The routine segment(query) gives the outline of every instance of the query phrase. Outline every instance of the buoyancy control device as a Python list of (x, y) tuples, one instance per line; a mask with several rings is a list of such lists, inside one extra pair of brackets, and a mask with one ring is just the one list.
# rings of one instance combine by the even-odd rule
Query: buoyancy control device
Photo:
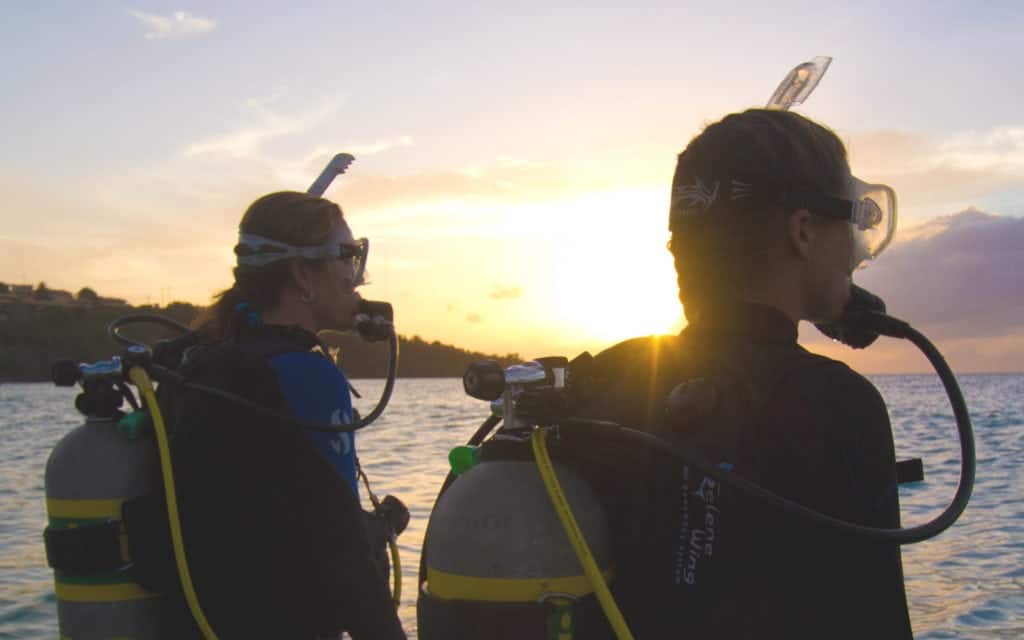
[[(57, 386), (82, 388), (74, 404), (86, 421), (65, 435), (52, 450), (44, 472), (48, 523), (44, 535), (48, 564), (53, 567), (60, 637), (74, 640), (128, 638), (135, 640), (177, 638), (198, 628), (205, 638), (215, 638), (192, 586), (178, 519), (167, 428), (153, 383), (209, 394), (297, 428), (329, 432), (354, 432), (374, 422), (386, 408), (394, 387), (398, 361), (398, 338), (394, 330), (392, 306), (388, 302), (361, 301), (353, 326), (364, 340), (390, 342), (388, 377), (378, 403), (368, 415), (348, 425), (310, 423), (267, 408), (228, 391), (195, 382), (178, 370), (185, 352), (198, 343), (198, 335), (188, 327), (158, 314), (134, 314), (118, 318), (108, 328), (108, 335), (125, 350), (107, 361), (86, 364), (67, 359), (53, 364), (52, 379)], [(375, 523), (390, 540), (396, 604), (399, 598), (401, 578), (395, 538), (408, 524), (408, 510), (392, 495), (380, 500), (370, 491)], [(132, 324), (156, 324), (181, 334), (150, 347), (124, 335), (121, 329)], [(338, 154), (309, 191), (318, 194), (353, 161), (348, 154)], [(178, 609), (170, 600), (185, 601), (194, 620), (176, 619)]]
[[(925, 524), (901, 529), (882, 529), (846, 522), (785, 499), (737, 475), (715, 458), (714, 450), (698, 438), (689, 440), (604, 419), (585, 408), (580, 398), (593, 390), (593, 361), (586, 353), (569, 364), (565, 359), (545, 358), (503, 369), (493, 361), (471, 365), (463, 380), (468, 395), (491, 402), (492, 414), (468, 442), (450, 453), (452, 470), (441, 489), (426, 535), (420, 569), (419, 634), (425, 640), (445, 638), (471, 639), (492, 637), (503, 624), (516, 624), (516, 638), (590, 638), (613, 632), (616, 638), (631, 638), (628, 621), (624, 620), (613, 599), (592, 597), (614, 580), (614, 550), (625, 534), (613, 523), (596, 521), (599, 513), (613, 510), (630, 498), (619, 493), (631, 473), (642, 475), (652, 456), (674, 460), (678, 467), (689, 470), (694, 495), (703, 496), (703, 511), (687, 510), (704, 524), (717, 513), (714, 500), (721, 485), (768, 508), (783, 510), (809, 524), (880, 542), (903, 545), (931, 539), (953, 524), (965, 508), (972, 491), (975, 467), (973, 435), (967, 409), (953, 373), (933, 345), (910, 325), (884, 314), (880, 299), (857, 287), (841, 321), (820, 328), (829, 335), (861, 349), (882, 335), (910, 340), (925, 354), (943, 382), (956, 419), (962, 458), (960, 482), (952, 502), (940, 515)], [(729, 369), (715, 373), (713, 386), (698, 376), (660, 391), (652, 400), (663, 414), (684, 403), (692, 415), (701, 413), (701, 406), (746, 406), (732, 417), (720, 412), (707, 414), (714, 421), (724, 421), (727, 430), (743, 422), (742, 412), (756, 410), (759, 401)], [(501, 584), (526, 574), (533, 578), (532, 590), (518, 593), (513, 606), (472, 585)], [(920, 459), (896, 463), (900, 483), (923, 479)], [(546, 586), (564, 579), (573, 580), (586, 573), (589, 587), (579, 584), (574, 594), (559, 594)], [(569, 473), (544, 474), (552, 459)], [(550, 535), (555, 515), (561, 525), (561, 536)], [(679, 571), (699, 570), (682, 557)], [(579, 508), (580, 527), (567, 520)], [(708, 396), (723, 391), (734, 394), (724, 399)], [(567, 622), (562, 628), (549, 622), (557, 618)], [(541, 444), (552, 442), (550, 456)], [(472, 549), (465, 563), (460, 553)], [(564, 483), (569, 500), (558, 490)]]

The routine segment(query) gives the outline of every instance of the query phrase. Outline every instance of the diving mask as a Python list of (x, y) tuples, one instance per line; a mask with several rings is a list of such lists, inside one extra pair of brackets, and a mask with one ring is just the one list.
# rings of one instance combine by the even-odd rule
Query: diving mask
[(309, 246), (296, 246), (254, 234), (240, 233), (238, 243), (234, 249), (238, 266), (263, 266), (282, 259), (299, 258), (314, 260), (324, 260), (333, 259), (347, 262), (351, 265), (353, 277), (352, 281), (354, 287), (364, 284), (365, 270), (369, 248), (369, 240), (362, 237), (353, 243), (344, 241), (336, 237), (319, 245)]
[(897, 221), (897, 203), (895, 191), (888, 185), (867, 183), (851, 175), (848, 184), (849, 199), (833, 197), (812, 192), (790, 191), (785, 201), (788, 206), (806, 208), (814, 214), (847, 221), (852, 225), (855, 243), (854, 266), (865, 267), (865, 261), (876, 258), (891, 241), (895, 233)]
[(677, 174), (673, 181), (673, 187), (669, 227), (672, 232), (686, 219), (745, 212), (759, 207), (775, 205), (792, 209), (806, 209), (817, 215), (848, 221), (853, 228), (855, 245), (854, 266), (863, 266), (865, 261), (876, 258), (893, 239), (897, 221), (897, 208), (895, 191), (887, 185), (867, 183), (851, 175), (848, 181), (846, 198), (827, 195), (814, 187), (765, 179), (759, 176), (727, 177), (710, 179)]

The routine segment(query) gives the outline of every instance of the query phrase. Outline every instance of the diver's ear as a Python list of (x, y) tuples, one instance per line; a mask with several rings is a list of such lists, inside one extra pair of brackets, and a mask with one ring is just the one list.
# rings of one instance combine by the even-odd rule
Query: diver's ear
[(291, 259), (289, 267), (291, 278), (291, 283), (294, 287), (300, 299), (305, 300), (310, 299), (313, 295), (314, 286), (311, 271), (308, 266), (304, 261), (297, 259)]
[(813, 214), (808, 209), (798, 209), (790, 214), (787, 219), (787, 237), (788, 243), (795, 254), (801, 258), (806, 259), (810, 257), (817, 230)]

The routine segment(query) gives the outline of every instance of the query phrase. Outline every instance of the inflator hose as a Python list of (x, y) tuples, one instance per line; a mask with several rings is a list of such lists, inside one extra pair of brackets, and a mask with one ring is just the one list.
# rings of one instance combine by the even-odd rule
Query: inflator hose
[(548, 431), (540, 427), (535, 427), (531, 436), (531, 443), (538, 470), (554, 509), (565, 531), (567, 537), (582, 567), (607, 618), (619, 640), (633, 640), (633, 636), (628, 627), (606, 583), (560, 486), (547, 450), (545, 439)]
[[(393, 587), (392, 598), (396, 608), (400, 606), (401, 602), (401, 586), (402, 580), (401, 565), (398, 546), (397, 545), (397, 537), (392, 530), (388, 542), (389, 551), (392, 563), (393, 573)], [(375, 510), (380, 508), (381, 504), (371, 488), (367, 476), (357, 461), (357, 474), (362, 480), (366, 489), (369, 498)]]
[(216, 640), (217, 636), (210, 626), (201, 608), (195, 592), (186, 558), (182, 536), (166, 426), (158, 404), (150, 377), (142, 367), (132, 367), (128, 373), (128, 377), (138, 388), (154, 424), (159, 454), (162, 477), (165, 491), (167, 511), (176, 566), (180, 580), (189, 609), (205, 640)]

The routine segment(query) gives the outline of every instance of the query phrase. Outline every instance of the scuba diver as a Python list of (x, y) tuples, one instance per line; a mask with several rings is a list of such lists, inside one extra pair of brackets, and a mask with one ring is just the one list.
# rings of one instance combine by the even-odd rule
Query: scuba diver
[[(338, 206), (319, 195), (354, 160), (350, 154), (337, 154), (307, 193), (279, 192), (263, 196), (250, 205), (240, 224), (233, 285), (218, 295), (192, 329), (163, 316), (145, 313), (122, 316), (108, 326), (108, 335), (126, 348), (121, 355), (97, 363), (55, 362), (52, 375), (57, 386), (82, 386), (74, 404), (87, 420), (53, 447), (46, 468), (47, 527), (44, 534), (48, 562), (53, 569), (61, 637), (204, 638), (274, 637), (285, 638), (406, 638), (395, 609), (400, 601), (401, 574), (396, 539), (408, 523), (409, 511), (393, 495), (377, 500), (358, 462), (354, 434), (380, 417), (389, 400), (397, 373), (398, 345), (390, 303), (363, 300), (356, 289), (364, 283), (369, 241), (354, 238)], [(353, 411), (349, 383), (316, 336), (324, 329), (357, 331), (365, 341), (390, 341), (389, 373), (378, 404), (365, 418)], [(156, 324), (183, 334), (148, 346), (120, 333), (128, 324)], [(361, 477), (374, 511), (361, 510), (358, 481)], [(388, 591), (388, 547), (395, 580), (394, 595)]]
[[(490, 402), (491, 412), (467, 443), (450, 451), (451, 471), (441, 488), (427, 528), (419, 572), (418, 631), (423, 640), (474, 640), (494, 637), (579, 639), (688, 638), (912, 638), (899, 546), (932, 539), (956, 522), (971, 498), (976, 466), (971, 420), (955, 376), (936, 347), (905, 321), (886, 315), (884, 301), (852, 283), (853, 270), (882, 253), (896, 228), (896, 196), (889, 186), (864, 183), (851, 173), (843, 143), (826, 127), (786, 110), (811, 93), (832, 59), (823, 56), (794, 67), (764, 108), (735, 113), (705, 128), (678, 157), (669, 212), (669, 243), (688, 326), (678, 335), (630, 339), (595, 356), (545, 357), (503, 368), (495, 360), (471, 364), (462, 379), (467, 395)], [(926, 523), (901, 529), (897, 486), (924, 479), (921, 459), (895, 460), (892, 431), (884, 401), (870, 382), (838, 361), (810, 353), (797, 344), (799, 320), (809, 320), (826, 335), (855, 348), (867, 348), (881, 335), (909, 340), (924, 354), (940, 378), (955, 416), (962, 461), (956, 494), (944, 510)]]
[[(405, 638), (384, 575), (373, 555), (383, 540), (370, 540), (358, 496), (358, 464), (353, 432), (305, 431), (198, 391), (173, 389), (162, 401), (171, 429), (171, 445), (181, 524), (196, 592), (212, 628), (222, 637), (336, 638), (344, 629), (354, 638)], [(186, 352), (180, 371), (194, 381), (216, 387), (309, 422), (338, 425), (354, 423), (349, 384), (316, 338), (317, 331), (351, 329), (361, 301), (357, 288), (364, 282), (368, 242), (354, 239), (338, 205), (308, 192), (276, 192), (257, 199), (241, 220), (234, 285), (219, 294), (198, 325), (199, 344)]]
[[(591, 364), (594, 388), (584, 413), (646, 430), (791, 501), (845, 521), (877, 528), (900, 526), (893, 438), (885, 403), (872, 384), (842, 363), (810, 353), (797, 344), (797, 322), (836, 323), (851, 302), (853, 270), (877, 256), (891, 238), (895, 223), (895, 196), (887, 186), (866, 184), (852, 175), (843, 144), (833, 132), (803, 116), (784, 110), (754, 109), (729, 115), (704, 129), (679, 156), (672, 186), (669, 244), (688, 325), (678, 337), (629, 340), (598, 355)], [(616, 594), (636, 637), (761, 638), (912, 638), (899, 547), (807, 526), (671, 459), (650, 459), (644, 490), (622, 497)]]

